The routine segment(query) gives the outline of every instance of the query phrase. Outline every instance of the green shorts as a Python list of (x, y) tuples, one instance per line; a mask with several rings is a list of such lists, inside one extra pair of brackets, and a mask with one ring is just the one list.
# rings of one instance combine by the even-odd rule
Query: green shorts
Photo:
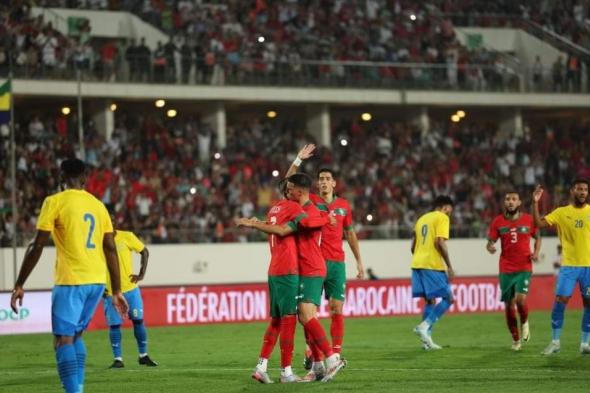
[(520, 272), (510, 273), (500, 273), (499, 278), (501, 293), (501, 300), (504, 302), (509, 302), (515, 297), (516, 293), (528, 294), (531, 276), (531, 272), (525, 271)]
[(312, 303), (319, 307), (321, 304), (321, 298), (325, 277), (315, 277), (299, 276), (299, 284), (298, 303)]
[(325, 295), (326, 299), (332, 299), (344, 302), (345, 301), (346, 281), (346, 273), (345, 264), (346, 263), (326, 260), (327, 268), (327, 275), (324, 283)]
[(297, 304), (299, 284), (299, 275), (284, 275), (282, 276), (268, 276), (268, 282), (270, 301), (270, 313), (271, 317), (280, 317), (297, 313)]

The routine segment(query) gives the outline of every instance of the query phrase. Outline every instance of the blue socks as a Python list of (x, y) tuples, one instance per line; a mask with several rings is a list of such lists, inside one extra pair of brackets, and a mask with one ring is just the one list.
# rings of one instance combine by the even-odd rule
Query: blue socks
[(560, 340), (561, 333), (563, 325), (564, 319), (564, 313), (566, 306), (566, 304), (559, 302), (555, 302), (553, 306), (551, 318), (552, 322), (552, 340), (556, 341)]
[(122, 356), (121, 339), (121, 334), (120, 325), (113, 325), (111, 326), (110, 327), (109, 334), (112, 350), (115, 359), (116, 358), (121, 358)]
[(73, 344), (67, 344), (61, 346), (56, 349), (56, 357), (58, 373), (61, 381), (67, 393), (78, 393), (79, 391), (78, 369), (76, 349)]
[[(422, 319), (424, 320), (428, 319), (427, 318), (435, 308), (435, 305), (429, 304), (430, 303), (425, 303), (424, 310), (423, 309)], [(432, 326), (431, 324), (428, 330), (429, 335), (432, 335)]]
[(85, 365), (86, 357), (87, 353), (84, 341), (83, 341), (82, 337), (78, 337), (74, 342), (74, 346), (76, 354), (77, 359), (78, 381), (79, 389), (80, 393), (82, 393), (84, 384)]
[(439, 320), (450, 307), (451, 305), (448, 298), (443, 298), (433, 309), (430, 313), (426, 318), (425, 321), (431, 326)]
[(147, 332), (143, 320), (133, 320), (134, 330), (134, 335), (136, 339), (138, 348), (139, 354), (142, 355), (147, 353)]
[(581, 343), (586, 344), (588, 344), (590, 337), (590, 307), (585, 307), (584, 310), (583, 314), (581, 330), (582, 332), (581, 339)]

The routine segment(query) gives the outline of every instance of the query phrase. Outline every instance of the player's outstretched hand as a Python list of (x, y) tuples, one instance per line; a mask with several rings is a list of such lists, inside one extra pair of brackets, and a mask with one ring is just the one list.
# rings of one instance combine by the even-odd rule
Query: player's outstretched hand
[(252, 223), (251, 219), (245, 218), (238, 218), (240, 219), (235, 219), (235, 225), (239, 227), (252, 227)]
[(128, 313), (129, 309), (129, 306), (125, 298), (120, 291), (117, 293), (113, 294), (112, 299), (113, 305), (120, 315), (124, 317)]
[(491, 254), (495, 254), (496, 250), (496, 248), (494, 244), (488, 244), (486, 247), (487, 251)]
[(316, 146), (315, 144), (306, 144), (299, 152), (297, 155), (301, 160), (304, 160), (309, 158), (313, 156), (313, 151), (315, 150)]
[[(15, 287), (13, 291), (12, 290), (11, 301), (11, 308), (14, 313), (18, 313), (18, 307), (22, 307), (22, 303), (24, 295), (24, 291), (22, 287)], [(17, 304), (18, 302), (18, 306), (17, 308)]]
[(541, 185), (537, 185), (533, 193), (533, 201), (537, 204), (540, 200), (543, 194), (543, 189)]

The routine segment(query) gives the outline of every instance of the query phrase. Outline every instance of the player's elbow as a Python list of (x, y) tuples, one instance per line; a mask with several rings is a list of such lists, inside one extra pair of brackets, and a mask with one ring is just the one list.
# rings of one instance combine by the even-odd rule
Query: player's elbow
[(140, 252), (142, 253), (140, 253), (142, 257), (147, 259), (148, 257), (149, 259), (149, 249), (148, 251), (147, 247), (143, 247), (145, 248)]

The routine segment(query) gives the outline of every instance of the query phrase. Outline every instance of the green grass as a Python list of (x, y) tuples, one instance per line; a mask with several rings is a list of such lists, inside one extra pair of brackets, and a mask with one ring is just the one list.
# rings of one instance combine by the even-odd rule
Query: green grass
[[(443, 351), (429, 352), (423, 351), (411, 330), (418, 321), (417, 317), (350, 319), (346, 321), (345, 355), (350, 364), (329, 384), (261, 385), (250, 379), (250, 372), (257, 360), (264, 324), (243, 324), (149, 329), (150, 355), (161, 364), (155, 369), (140, 368), (136, 361), (136, 351), (132, 330), (125, 330), (123, 345), (126, 369), (107, 370), (111, 357), (107, 331), (86, 333), (85, 338), (89, 353), (86, 380), (86, 392), (114, 392), (121, 393), (144, 392), (233, 392), (318, 391), (387, 392), (391, 391), (414, 392), (562, 392), (588, 391), (590, 372), (590, 356), (581, 356), (578, 352), (581, 312), (567, 312), (561, 353), (550, 357), (540, 357), (540, 352), (550, 340), (549, 313), (531, 313), (532, 339), (519, 354), (510, 351), (511, 339), (505, 327), (502, 314), (461, 315), (446, 316), (435, 328), (434, 339), (445, 347)], [(0, 391), (21, 392), (58, 392), (60, 387), (56, 373), (50, 335), (0, 336)], [(303, 349), (302, 330), (298, 328), (294, 365), (296, 370), (303, 374), (301, 364)], [(271, 361), (271, 375), (278, 379), (278, 347)]]

